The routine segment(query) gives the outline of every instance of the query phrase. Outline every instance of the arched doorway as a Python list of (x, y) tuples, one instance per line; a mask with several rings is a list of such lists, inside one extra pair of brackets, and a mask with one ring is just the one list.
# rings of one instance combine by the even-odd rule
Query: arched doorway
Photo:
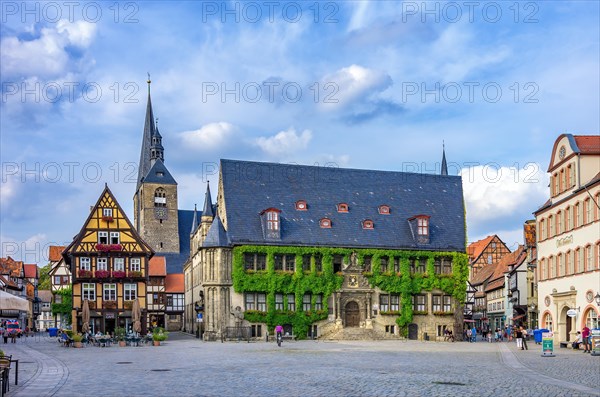
[(358, 303), (354, 301), (351, 301), (346, 304), (345, 309), (345, 327), (358, 327), (360, 322), (360, 316), (359, 307)]
[(410, 323), (408, 326), (408, 338), (411, 340), (417, 340), (418, 338), (418, 325), (414, 323)]
[(570, 341), (570, 334), (573, 328), (573, 324), (574, 318), (567, 316), (568, 309), (570, 308), (565, 306), (561, 311), (560, 316), (559, 331), (560, 341)]

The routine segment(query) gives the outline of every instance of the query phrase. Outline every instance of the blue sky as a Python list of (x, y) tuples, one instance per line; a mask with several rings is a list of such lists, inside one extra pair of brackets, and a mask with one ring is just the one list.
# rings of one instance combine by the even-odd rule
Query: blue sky
[(469, 241), (497, 233), (512, 248), (522, 241), (522, 224), (548, 196), (546, 171), (553, 142), (560, 133), (597, 134), (599, 129), (599, 3), (590, 1), (500, 2), (402, 2), (398, 1), (288, 2), (150, 2), (94, 3), (2, 3), (0, 135), (2, 172), (0, 200), (1, 255), (43, 264), (47, 258), (47, 244), (67, 244), (78, 231), (106, 182), (131, 217), (147, 94), (146, 73), (151, 72), (153, 105), (165, 147), (165, 162), (179, 184), (179, 208), (202, 206), (206, 180), (215, 181), (214, 165), (223, 158), (432, 173), (439, 169), (443, 141), (452, 174), (463, 174)]

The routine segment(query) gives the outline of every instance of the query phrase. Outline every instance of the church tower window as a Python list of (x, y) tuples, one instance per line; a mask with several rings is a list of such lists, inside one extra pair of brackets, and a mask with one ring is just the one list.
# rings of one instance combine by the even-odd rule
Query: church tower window
[(166, 193), (165, 189), (159, 187), (155, 190), (154, 197), (154, 206), (157, 207), (166, 207)]

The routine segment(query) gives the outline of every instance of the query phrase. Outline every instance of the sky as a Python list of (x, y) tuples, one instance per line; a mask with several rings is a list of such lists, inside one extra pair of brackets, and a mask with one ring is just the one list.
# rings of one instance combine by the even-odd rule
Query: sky
[(547, 169), (553, 144), (560, 133), (599, 134), (600, 53), (599, 3), (594, 1), (452, 2), (418, 1), (251, 1), (37, 2), (1, 1), (0, 30), (0, 161), (2, 168), (0, 191), (0, 255), (44, 266), (50, 245), (67, 245), (78, 232), (106, 182), (130, 217), (141, 144), (150, 72), (152, 104), (165, 147), (165, 163), (178, 183), (180, 209), (202, 208), (207, 180), (216, 186), (218, 162), (221, 158), (425, 173), (439, 173), (443, 144), (452, 175), (462, 175), (469, 242), (497, 233), (512, 250), (523, 241), (522, 225), (549, 198)]

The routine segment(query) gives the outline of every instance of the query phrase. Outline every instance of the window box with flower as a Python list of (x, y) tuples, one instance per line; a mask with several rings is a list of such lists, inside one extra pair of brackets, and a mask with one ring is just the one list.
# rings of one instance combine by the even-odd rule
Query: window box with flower
[(109, 223), (113, 222), (114, 220), (112, 216), (102, 216), (102, 221)]
[(102, 244), (98, 243), (100, 244), (96, 244), (96, 250), (101, 252), (120, 251), (122, 250), (122, 245), (120, 244)]
[(128, 274), (129, 277), (136, 278), (143, 277), (142, 272), (140, 271), (129, 271)]
[(113, 271), (112, 274), (113, 277), (116, 278), (125, 278), (126, 274), (125, 271)]
[(93, 274), (91, 270), (78, 269), (78, 277), (81, 278), (91, 278)]
[(96, 270), (95, 273), (95, 277), (98, 278), (107, 278), (110, 276), (110, 272), (106, 270)]

